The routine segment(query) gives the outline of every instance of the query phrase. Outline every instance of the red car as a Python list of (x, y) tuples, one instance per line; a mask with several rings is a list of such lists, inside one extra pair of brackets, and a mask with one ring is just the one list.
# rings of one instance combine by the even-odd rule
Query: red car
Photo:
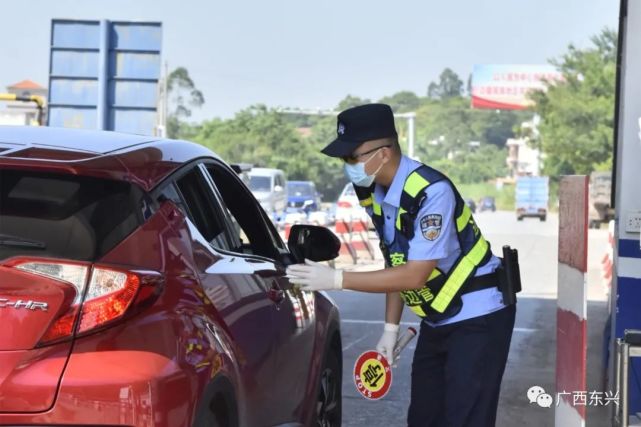
[(339, 244), (331, 232), (321, 227), (299, 226), (291, 232), (289, 250), (234, 169), (206, 148), (193, 143), (114, 133), (45, 128), (0, 127), (0, 425), (165, 426), (339, 426), (341, 421), (341, 340), (337, 307), (322, 293), (300, 292), (285, 279), (285, 267), (305, 256), (327, 261), (337, 255)]

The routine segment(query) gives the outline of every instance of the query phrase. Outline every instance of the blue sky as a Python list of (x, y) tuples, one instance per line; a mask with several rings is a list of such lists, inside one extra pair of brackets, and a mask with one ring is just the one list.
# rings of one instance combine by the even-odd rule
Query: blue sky
[(230, 117), (237, 111), (255, 103), (306, 108), (333, 108), (347, 93), (375, 100), (402, 90), (410, 90), (424, 96), (428, 84), (446, 67), (450, 67), (465, 80), (476, 63), (521, 64), (543, 63), (563, 53), (570, 42), (581, 47), (588, 46), (590, 37), (605, 27), (617, 28), (619, 2), (615, 0), (469, 0), (452, 1), (414, 0), (381, 1), (377, 0), (274, 0), (236, 0), (223, 2), (215, 0), (3, 0), (1, 4), (4, 18), (0, 30), (0, 87), (28, 78), (43, 84), (47, 83), (50, 20), (55, 18), (159, 21), (163, 23), (163, 55), (170, 67), (185, 66), (205, 96), (206, 104), (193, 118), (199, 120), (214, 117)]

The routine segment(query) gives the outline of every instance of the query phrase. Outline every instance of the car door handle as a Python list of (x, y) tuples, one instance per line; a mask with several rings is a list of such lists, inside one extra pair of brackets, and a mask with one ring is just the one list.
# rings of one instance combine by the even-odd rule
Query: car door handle
[(285, 299), (285, 293), (278, 285), (275, 281), (273, 281), (271, 287), (268, 291), (268, 295), (271, 300), (278, 305), (280, 305)]

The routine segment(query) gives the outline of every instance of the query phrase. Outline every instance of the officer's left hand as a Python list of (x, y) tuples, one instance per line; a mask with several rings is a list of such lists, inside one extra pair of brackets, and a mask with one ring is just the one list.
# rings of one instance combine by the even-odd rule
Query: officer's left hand
[(328, 266), (305, 259), (305, 264), (298, 264), (292, 265), (287, 268), (287, 277), (292, 283), (300, 285), (302, 290), (309, 291), (332, 290), (338, 290), (342, 289), (343, 271), (339, 269), (334, 269)]

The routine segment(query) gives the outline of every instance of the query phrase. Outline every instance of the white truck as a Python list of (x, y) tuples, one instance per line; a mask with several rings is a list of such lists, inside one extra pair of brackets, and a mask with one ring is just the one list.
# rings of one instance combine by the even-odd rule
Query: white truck
[(516, 199), (516, 210), (517, 220), (521, 221), (525, 217), (537, 217), (542, 221), (546, 221), (548, 209), (549, 191), (549, 177), (535, 176), (522, 176), (517, 178), (516, 183), (515, 195)]

